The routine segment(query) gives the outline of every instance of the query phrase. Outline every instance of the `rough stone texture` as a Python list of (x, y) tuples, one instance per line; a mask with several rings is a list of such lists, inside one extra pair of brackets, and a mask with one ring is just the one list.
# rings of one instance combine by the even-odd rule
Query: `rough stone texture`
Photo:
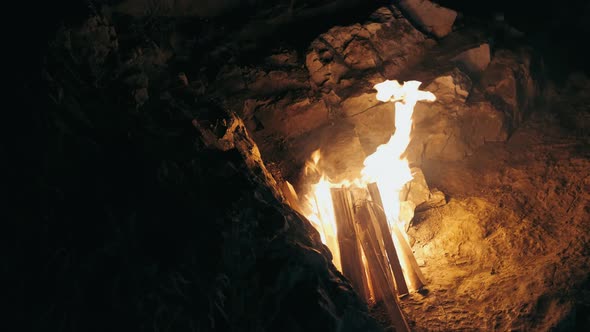
[(411, 169), (413, 179), (406, 184), (405, 190), (400, 193), (400, 197), (405, 201), (412, 201), (415, 206), (418, 206), (428, 201), (431, 195), (430, 190), (423, 173), (421, 169), (415, 167)]
[(491, 59), (491, 53), (489, 43), (485, 43), (473, 48), (465, 51), (453, 58), (452, 61), (456, 63), (459, 67), (461, 69), (470, 75), (470, 76), (479, 77), (483, 71), (487, 68), (490, 63)]
[(368, 23), (349, 26), (335, 27), (321, 35), (311, 44), (311, 49), (306, 58), (306, 65), (309, 71), (312, 88), (320, 90), (326, 94), (333, 90), (339, 95), (345, 94), (348, 88), (354, 85), (362, 86), (358, 72), (383, 70), (387, 76), (393, 76), (403, 68), (412, 64), (423, 52), (425, 48), (425, 37), (394, 9), (384, 7), (375, 12)]
[(499, 50), (495, 52), (492, 62), (484, 72), (481, 79), (481, 86), (485, 93), (487, 98), (492, 101), (495, 107), (503, 111), (510, 121), (511, 126), (514, 128), (518, 127), (533, 104), (538, 94), (538, 88), (534, 80), (531, 75), (531, 54), (523, 49), (520, 53), (516, 53), (505, 50)]
[(308, 98), (301, 98), (293, 94), (275, 102), (271, 99), (261, 100), (249, 99), (244, 102), (244, 108), (242, 112), (246, 119), (249, 119), (254, 122), (251, 126), (259, 135), (276, 135), (280, 137), (296, 137), (326, 124), (329, 119), (328, 110), (323, 100), (319, 100), (313, 101)]
[(414, 116), (415, 126), (413, 133), (413, 138), (407, 151), (407, 155), (410, 162), (419, 165), (425, 160), (437, 159), (446, 160), (459, 160), (470, 154), (478, 147), (488, 141), (501, 141), (507, 139), (508, 135), (504, 114), (494, 108), (489, 101), (467, 101), (472, 89), (472, 83), (468, 76), (459, 70), (455, 69), (450, 72), (436, 78), (424, 89), (432, 92), (438, 97), (434, 103), (419, 103), (416, 108)]
[(589, 258), (590, 232), (588, 221), (590, 165), (587, 134), (572, 135), (571, 131), (562, 127), (553, 115), (540, 113), (535, 115), (513, 134), (507, 143), (487, 145), (462, 162), (428, 162), (423, 169), (430, 185), (435, 185), (451, 197), (448, 205), (417, 214), (410, 235), (415, 241), (414, 247), (416, 258), (424, 263), (422, 270), (428, 281), (428, 295), (413, 294), (407, 301), (401, 303), (414, 324), (413, 331), (449, 330), (547, 330), (580, 331), (590, 328), (590, 307)]
[(400, 0), (398, 6), (423, 29), (439, 38), (441, 38), (449, 34), (452, 30), (453, 25), (457, 15), (455, 11), (441, 6), (428, 0)]
[[(202, 85), (194, 83), (195, 71), (178, 73), (174, 57), (163, 57), (160, 48), (153, 43), (146, 43), (131, 30), (117, 30), (119, 50), (134, 50), (128, 53), (114, 49), (97, 57), (73, 57), (71, 53), (92, 54), (103, 45), (102, 33), (92, 35), (75, 51), (64, 42), (63, 35), (82, 35), (90, 22), (100, 22), (105, 18), (93, 18), (81, 29), (63, 29), (45, 59), (44, 75), (45, 93), (28, 125), (21, 128), (35, 143), (26, 150), (33, 162), (26, 166), (27, 174), (14, 173), (20, 180), (17, 198), (27, 198), (28, 212), (20, 221), (16, 241), (9, 243), (15, 254), (15, 287), (19, 293), (15, 307), (22, 308), (19, 324), (23, 330), (70, 330), (281, 331), (381, 331), (367, 313), (367, 309), (344, 278), (331, 263), (331, 255), (310, 223), (284, 203), (279, 187), (262, 161), (259, 150), (239, 118), (202, 94)], [(137, 86), (146, 88), (150, 96), (137, 101)], [(98, 73), (89, 65), (101, 61)], [(112, 55), (120, 61), (102, 61)]]

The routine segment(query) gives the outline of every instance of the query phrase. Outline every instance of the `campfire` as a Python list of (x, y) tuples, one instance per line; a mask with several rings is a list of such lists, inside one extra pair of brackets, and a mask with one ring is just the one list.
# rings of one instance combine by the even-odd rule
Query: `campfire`
[(415, 206), (405, 199), (403, 193), (407, 185), (413, 178), (412, 171), (404, 153), (411, 140), (412, 118), (414, 108), (419, 101), (433, 101), (437, 98), (430, 92), (419, 90), (420, 81), (409, 81), (402, 84), (394, 80), (387, 80), (374, 86), (377, 91), (376, 99), (383, 102), (393, 102), (395, 114), (395, 130), (388, 142), (378, 147), (376, 151), (364, 160), (364, 167), (357, 178), (344, 180), (337, 183), (331, 182), (319, 166), (321, 151), (316, 149), (305, 169), (306, 174), (320, 174), (319, 182), (312, 184), (310, 192), (299, 202), (302, 212), (312, 223), (321, 235), (322, 240), (329, 248), (333, 254), (333, 263), (351, 282), (359, 294), (368, 302), (383, 301), (391, 318), (400, 329), (407, 329), (407, 325), (397, 303), (397, 296), (405, 296), (411, 291), (419, 290), (425, 285), (425, 281), (410, 247), (406, 232), (413, 215)]

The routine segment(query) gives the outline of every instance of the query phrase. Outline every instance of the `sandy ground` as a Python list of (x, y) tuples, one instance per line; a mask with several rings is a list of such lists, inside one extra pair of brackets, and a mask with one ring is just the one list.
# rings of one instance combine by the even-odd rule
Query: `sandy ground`
[(573, 134), (560, 126), (556, 120), (543, 112), (533, 116), (511, 136), (508, 142), (486, 144), (472, 156), (461, 162), (431, 162), (423, 167), (429, 186), (442, 190), (447, 195), (449, 203), (443, 207), (427, 211), (415, 218), (410, 234), (414, 241), (415, 255), (428, 281), (426, 294), (415, 293), (402, 301), (402, 306), (415, 331), (477, 330), (496, 331), (547, 330), (555, 328), (559, 330), (576, 330), (587, 327), (590, 305), (590, 153), (587, 134)]

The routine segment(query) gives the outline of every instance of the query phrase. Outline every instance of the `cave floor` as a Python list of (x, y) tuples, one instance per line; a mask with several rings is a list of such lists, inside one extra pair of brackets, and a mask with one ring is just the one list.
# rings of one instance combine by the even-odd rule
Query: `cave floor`
[(413, 329), (417, 331), (458, 330), (538, 330), (579, 328), (587, 323), (590, 305), (590, 154), (587, 134), (564, 129), (557, 120), (546, 113), (533, 114), (505, 143), (487, 143), (466, 160), (458, 162), (434, 161), (424, 165), (423, 169), (430, 187), (441, 189), (448, 197), (448, 205), (418, 214), (409, 232), (413, 240), (415, 255), (428, 282), (426, 292), (414, 293), (400, 301)]

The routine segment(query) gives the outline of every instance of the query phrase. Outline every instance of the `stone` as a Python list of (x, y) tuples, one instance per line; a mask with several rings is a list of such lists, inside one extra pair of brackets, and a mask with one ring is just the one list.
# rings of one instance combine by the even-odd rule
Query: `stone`
[(278, 53), (273, 54), (265, 58), (265, 63), (271, 66), (282, 67), (294, 67), (299, 65), (299, 61), (298, 54), (295, 50), (285, 50), (285, 51)]
[(455, 67), (454, 69), (440, 75), (423, 89), (434, 93), (437, 98), (435, 102), (429, 103), (419, 102), (416, 106), (413, 117), (414, 125), (411, 142), (406, 151), (406, 155), (411, 164), (420, 165), (423, 160), (437, 159), (452, 160), (459, 160), (468, 154), (467, 145), (462, 141), (460, 133), (460, 122), (457, 117), (459, 110), (463, 108), (471, 90), (472, 84), (470, 78)]
[(408, 232), (407, 231), (414, 216), (416, 205), (411, 201), (401, 201), (400, 204), (399, 218), (399, 222), (404, 232)]
[(395, 117), (394, 105), (391, 103), (385, 103), (377, 101), (374, 93), (366, 93), (358, 96), (348, 98), (341, 103), (341, 113), (345, 118), (346, 121), (354, 125), (355, 131), (366, 155), (372, 154), (378, 146), (387, 142), (395, 131)]
[(247, 119), (251, 119), (256, 118), (255, 123), (250, 123), (248, 128), (257, 128), (266, 134), (271, 134), (288, 139), (302, 135), (327, 123), (329, 119), (328, 110), (323, 100), (317, 100), (313, 101), (307, 97), (293, 96), (276, 101), (271, 100), (259, 101), (251, 100), (244, 104), (243, 113)]
[(416, 22), (419, 27), (439, 38), (441, 38), (449, 34), (452, 30), (453, 25), (457, 15), (456, 11), (446, 8), (427, 0), (399, 0), (399, 8), (414, 21)]
[(417, 206), (416, 207), (415, 211), (416, 213), (425, 211), (430, 209), (439, 207), (443, 206), (447, 203), (446, 200), (444, 193), (437, 189), (432, 189), (431, 193), (430, 191), (429, 199), (426, 201)]
[(427, 49), (431, 46), (425, 36), (419, 31), (404, 17), (398, 12), (394, 10), (386, 8), (381, 8), (375, 12), (380, 14), (387, 19), (378, 19), (378, 23), (369, 23), (364, 26), (370, 33), (370, 40), (377, 53), (382, 60), (383, 73), (387, 79), (395, 79), (404, 70), (418, 62)]
[(353, 126), (345, 123), (327, 128), (325, 134), (320, 142), (321, 158), (318, 165), (333, 182), (339, 182), (346, 179), (354, 179), (359, 177), (366, 156), (359, 138), (356, 133)]
[(436, 160), (453, 161), (462, 159), (468, 155), (468, 147), (458, 136), (457, 130), (453, 128), (448, 131), (431, 135), (424, 145), (423, 155), (423, 159)]
[(418, 206), (429, 200), (430, 196), (430, 190), (427, 183), (423, 173), (421, 169), (417, 167), (412, 167), (411, 170), (413, 179), (407, 183), (404, 188), (400, 194), (400, 199), (413, 202), (414, 206)]
[(471, 151), (487, 142), (499, 142), (506, 141), (509, 135), (508, 128), (508, 123), (505, 114), (497, 109), (488, 101), (474, 102), (467, 104), (467, 107), (461, 109), (459, 122), (460, 120), (461, 135), (463, 139), (470, 148)]
[(531, 74), (531, 55), (528, 50), (521, 50), (517, 52), (519, 53), (506, 50), (500, 50), (495, 53), (489, 66), (483, 73), (479, 84), (481, 89), (496, 108), (507, 114), (510, 126), (510, 130), (512, 130), (520, 125), (538, 95), (538, 88)]
[(434, 93), (437, 99), (436, 102), (445, 104), (456, 103), (464, 103), (469, 95), (472, 87), (472, 81), (467, 75), (457, 68), (454, 68), (453, 70), (437, 77), (424, 89), (433, 93)]
[(375, 68), (380, 65), (381, 61), (375, 50), (368, 40), (363, 40), (353, 39), (347, 46), (343, 53), (344, 57), (344, 61), (349, 68), (357, 70), (365, 70)]
[(454, 57), (452, 60), (461, 69), (471, 76), (476, 78), (480, 76), (490, 63), (491, 59), (490, 47), (488, 43), (483, 43), (477, 47), (467, 50)]
[(349, 77), (351, 72), (357, 73), (362, 72), (371, 73), (382, 69), (388, 75), (392, 77), (419, 59), (425, 48), (425, 36), (411, 25), (405, 18), (386, 7), (382, 7), (372, 15), (369, 22), (347, 26), (341, 26), (333, 27), (313, 41), (305, 61), (313, 88), (317, 90), (325, 90), (327, 94), (334, 89), (339, 94), (347, 88), (364, 81), (361, 75), (357, 75), (353, 78)]

